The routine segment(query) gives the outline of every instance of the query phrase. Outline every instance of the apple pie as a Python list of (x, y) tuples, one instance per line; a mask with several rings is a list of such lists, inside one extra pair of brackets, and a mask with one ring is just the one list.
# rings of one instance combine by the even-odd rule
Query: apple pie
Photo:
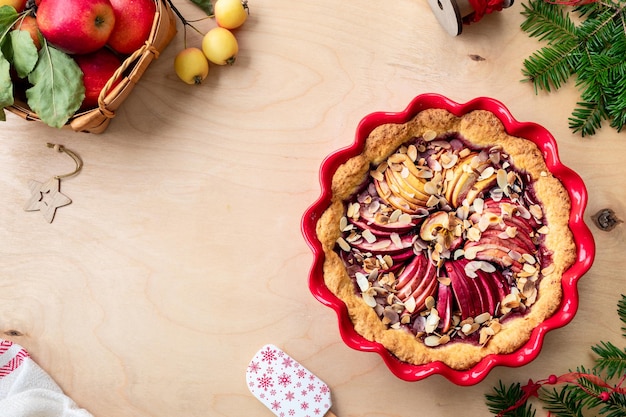
[(317, 223), (316, 232), (325, 253), (324, 280), (327, 287), (346, 304), (356, 331), (366, 339), (380, 343), (401, 361), (417, 365), (440, 361), (457, 370), (468, 370), (487, 355), (513, 352), (528, 340), (533, 329), (556, 311), (562, 299), (561, 276), (575, 261), (576, 247), (568, 224), (571, 206), (568, 194), (560, 181), (550, 173), (540, 151), (532, 141), (507, 134), (500, 120), (490, 111), (477, 110), (458, 117), (444, 109), (426, 109), (404, 124), (382, 124), (371, 132), (361, 153), (339, 167), (332, 178), (332, 201)]

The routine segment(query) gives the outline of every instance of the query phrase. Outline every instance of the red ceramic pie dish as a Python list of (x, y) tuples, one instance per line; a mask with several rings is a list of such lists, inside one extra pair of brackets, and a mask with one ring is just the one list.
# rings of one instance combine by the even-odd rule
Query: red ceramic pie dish
[[(551, 330), (562, 327), (572, 320), (578, 308), (579, 300), (577, 288), (578, 279), (591, 267), (596, 252), (592, 235), (583, 218), (587, 200), (587, 190), (580, 176), (560, 162), (555, 138), (543, 127), (535, 123), (517, 121), (503, 104), (494, 99), (480, 97), (463, 104), (457, 103), (438, 94), (423, 94), (414, 98), (405, 110), (398, 112), (375, 112), (363, 118), (357, 128), (354, 142), (349, 146), (334, 152), (323, 160), (320, 170), (321, 195), (304, 213), (301, 224), (303, 235), (314, 256), (308, 283), (313, 296), (325, 305), (336, 311), (341, 337), (347, 345), (356, 350), (378, 353), (393, 374), (406, 381), (417, 381), (438, 373), (457, 385), (472, 385), (482, 381), (495, 366), (519, 367), (535, 359), (541, 350), (545, 335)], [(577, 248), (576, 261), (562, 276), (563, 299), (557, 311), (533, 330), (530, 339), (513, 353), (487, 356), (470, 369), (463, 371), (455, 370), (440, 362), (433, 362), (421, 365), (414, 365), (399, 360), (381, 344), (367, 340), (355, 331), (345, 304), (326, 287), (323, 274), (324, 252), (316, 234), (316, 225), (322, 214), (329, 206), (331, 199), (331, 183), (333, 175), (340, 165), (362, 152), (367, 136), (379, 125), (390, 123), (405, 124), (422, 111), (429, 108), (444, 109), (458, 117), (475, 110), (487, 110), (496, 115), (504, 125), (506, 132), (510, 135), (527, 139), (535, 143), (541, 152), (550, 171), (565, 186), (571, 201), (569, 224)]]

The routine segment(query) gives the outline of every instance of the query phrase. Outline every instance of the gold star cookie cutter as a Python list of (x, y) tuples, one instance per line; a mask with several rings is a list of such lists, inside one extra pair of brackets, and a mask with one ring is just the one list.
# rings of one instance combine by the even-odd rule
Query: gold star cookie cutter
[(54, 176), (47, 181), (43, 183), (33, 180), (29, 180), (29, 187), (31, 192), (31, 196), (24, 207), (24, 211), (41, 211), (45, 219), (50, 223), (53, 221), (57, 208), (69, 205), (73, 201), (60, 191), (60, 187), (61, 179), (76, 175), (81, 171), (83, 165), (83, 161), (77, 154), (61, 145), (57, 144), (47, 143), (48, 147), (53, 149), (58, 152), (67, 154), (74, 160), (76, 167), (74, 171), (66, 174)]

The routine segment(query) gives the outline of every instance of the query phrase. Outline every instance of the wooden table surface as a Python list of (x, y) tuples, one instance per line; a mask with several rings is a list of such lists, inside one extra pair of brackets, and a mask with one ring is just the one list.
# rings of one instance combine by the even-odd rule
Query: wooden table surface
[[(183, 46), (182, 25), (172, 43), (150, 67), (105, 133), (97, 135), (58, 130), (8, 114), (0, 129), (0, 337), (20, 343), (78, 404), (98, 417), (271, 416), (270, 412), (247, 391), (244, 372), (252, 355), (265, 343), (276, 344), (330, 385), (337, 416), (486, 416), (484, 396), (500, 380), (506, 383), (538, 379), (592, 362), (590, 346), (604, 339), (623, 345), (615, 304), (626, 287), (623, 224), (608, 233), (592, 225), (591, 215), (608, 206), (623, 219), (626, 196), (626, 137), (606, 126), (597, 136), (583, 138), (569, 131), (567, 120), (579, 96), (573, 81), (556, 93), (535, 95), (531, 85), (520, 82), (522, 61), (542, 45), (520, 30), (522, 2), (464, 28), (461, 37), (450, 37), (437, 22), (426, 1), (250, 0), (250, 18), (236, 33), (241, 51), (234, 67), (215, 67), (201, 86), (189, 86), (176, 79), (172, 59)], [(588, 220), (598, 248), (594, 266), (580, 281), (581, 302), (577, 317), (567, 326), (549, 333), (539, 358), (522, 368), (495, 368), (481, 384), (459, 388), (438, 375), (412, 384), (395, 378), (377, 355), (351, 350), (340, 339), (335, 314), (312, 297), (306, 284), (312, 256), (300, 232), (301, 215), (319, 197), (318, 169), (325, 155), (352, 142), (356, 124), (370, 111), (401, 111), (415, 95), (428, 92), (441, 93), (460, 103), (482, 95), (501, 100), (518, 120), (540, 122), (556, 136), (562, 161), (582, 176), (589, 190)], [(74, 202), (58, 210), (51, 225), (37, 212), (24, 212), (29, 180), (41, 180), (73, 170), (73, 160), (46, 147), (46, 142), (61, 143), (81, 156), (85, 165), (79, 175), (62, 180), (62, 189)], [(175, 2), (189, 20), (203, 15), (189, 1)], [(200, 36), (188, 30), (187, 45), (200, 45)], [(208, 19), (195, 24), (205, 32), (215, 24)]]

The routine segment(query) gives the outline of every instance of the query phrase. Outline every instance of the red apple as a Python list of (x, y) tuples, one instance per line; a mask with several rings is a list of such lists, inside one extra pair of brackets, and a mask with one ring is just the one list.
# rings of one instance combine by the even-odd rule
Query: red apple
[[(117, 69), (121, 66), (121, 61), (116, 54), (105, 48), (103, 48), (92, 53), (73, 56), (75, 60), (83, 73), (83, 81), (85, 88), (85, 98), (81, 106), (81, 110), (92, 108), (98, 106), (98, 98), (102, 89), (112, 76)], [(120, 81), (116, 81), (111, 88), (112, 88)], [(52, 0), (43, 0), (47, 2)]]
[(69, 54), (84, 54), (96, 51), (106, 44), (115, 24), (115, 15), (109, 0), (42, 0), (37, 10), (36, 19), (42, 34), (50, 44)]
[(25, 8), (25, 7), (27, 0), (0, 0), (0, 7), (7, 5), (12, 7), (15, 8), (18, 13), (22, 12)]
[(41, 47), (41, 43), (40, 34), (36, 20), (33, 16), (27, 15), (22, 19), (18, 20), (14, 26), (15, 29), (22, 30), (29, 32), (31, 38), (38, 51)]
[(116, 23), (108, 41), (109, 46), (119, 53), (128, 55), (133, 53), (143, 45), (149, 37), (153, 24), (156, 9), (155, 0), (109, 0), (112, 6), (114, 11)]

